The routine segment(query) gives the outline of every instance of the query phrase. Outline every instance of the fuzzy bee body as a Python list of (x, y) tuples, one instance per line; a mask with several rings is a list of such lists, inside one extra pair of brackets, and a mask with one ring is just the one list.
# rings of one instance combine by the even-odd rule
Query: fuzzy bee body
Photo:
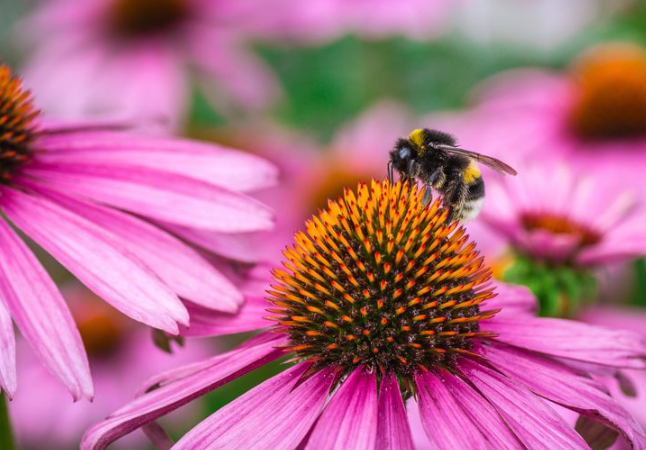
[(484, 203), (485, 191), (484, 181), (476, 161), (480, 162), (502, 173), (516, 174), (515, 170), (506, 164), (496, 159), (457, 147), (454, 137), (441, 131), (426, 129), (416, 129), (406, 138), (399, 139), (390, 154), (389, 169), (389, 178), (392, 179), (392, 170), (396, 170), (402, 179), (418, 180), (427, 186), (425, 197), (427, 203), (431, 198), (431, 187), (440, 193), (449, 208), (449, 219), (464, 222), (475, 218), (479, 213)]

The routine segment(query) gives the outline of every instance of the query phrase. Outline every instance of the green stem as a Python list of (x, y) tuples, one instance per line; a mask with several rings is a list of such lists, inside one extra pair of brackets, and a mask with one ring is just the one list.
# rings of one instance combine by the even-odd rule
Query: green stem
[(5, 394), (0, 394), (0, 449), (7, 450), (17, 450), (13, 436), (10, 417), (8, 409), (7, 400)]

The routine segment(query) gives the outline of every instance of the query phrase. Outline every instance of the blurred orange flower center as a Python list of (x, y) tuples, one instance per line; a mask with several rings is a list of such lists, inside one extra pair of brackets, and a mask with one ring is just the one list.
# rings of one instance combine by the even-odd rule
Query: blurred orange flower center
[(579, 88), (571, 112), (571, 127), (583, 139), (610, 139), (646, 136), (646, 52), (639, 47), (626, 44), (614, 44), (595, 49), (583, 57), (574, 68), (572, 75)]
[(185, 0), (115, 0), (110, 10), (110, 21), (113, 29), (120, 35), (132, 36), (152, 34), (166, 31), (173, 28), (177, 25), (188, 15), (189, 9)]
[(558, 235), (568, 235), (576, 238), (580, 246), (587, 246), (597, 244), (601, 239), (601, 235), (595, 231), (564, 216), (547, 213), (524, 213), (521, 217), (521, 222), (524, 228), (529, 231), (546, 231)]
[(343, 195), (344, 189), (347, 186), (356, 185), (358, 182), (370, 180), (369, 176), (362, 177), (358, 172), (345, 169), (338, 163), (328, 164), (333, 168), (329, 170), (318, 183), (313, 186), (313, 191), (307, 196), (310, 199), (311, 211), (313, 213), (327, 208), (328, 204), (328, 199), (338, 198)]
[(36, 135), (34, 119), (39, 113), (34, 107), (30, 92), (22, 88), (22, 81), (18, 78), (13, 76), (9, 67), (0, 64), (0, 184), (9, 182), (15, 169), (29, 160), (32, 152), (30, 146)]
[(93, 302), (85, 301), (82, 310), (82, 317), (77, 317), (77, 325), (86, 349), (90, 357), (105, 358), (117, 353), (121, 346), (128, 331), (123, 319), (117, 312), (112, 310), (108, 307), (97, 302)]

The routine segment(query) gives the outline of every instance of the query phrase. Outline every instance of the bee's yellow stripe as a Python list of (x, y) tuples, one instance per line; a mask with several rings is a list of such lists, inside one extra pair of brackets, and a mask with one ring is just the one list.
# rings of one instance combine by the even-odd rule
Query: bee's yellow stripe
[(420, 148), (423, 148), (424, 138), (424, 134), (423, 129), (415, 129), (409, 134), (408, 139)]
[(481, 173), (478, 167), (475, 162), (471, 161), (466, 168), (463, 173), (463, 181), (467, 184), (471, 183), (481, 177)]

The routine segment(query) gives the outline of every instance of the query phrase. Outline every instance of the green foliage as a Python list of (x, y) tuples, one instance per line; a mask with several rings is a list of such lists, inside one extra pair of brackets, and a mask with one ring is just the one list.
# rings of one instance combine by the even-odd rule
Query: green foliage
[(630, 300), (631, 303), (637, 306), (646, 307), (646, 260), (644, 259), (636, 260), (633, 266), (634, 276), (634, 283)]
[(11, 426), (11, 422), (7, 405), (7, 401), (6, 396), (2, 393), (0, 393), (0, 449), (7, 450), (12, 450), (16, 449)]
[(594, 299), (596, 292), (597, 284), (596, 279), (590, 271), (566, 265), (553, 265), (523, 256), (518, 256), (511, 267), (506, 270), (503, 275), (504, 281), (527, 286), (538, 298), (540, 305), (540, 315), (550, 317), (573, 317), (582, 305)]
[(457, 36), (450, 36), (434, 42), (415, 42), (400, 38), (366, 42), (354, 36), (348, 36), (322, 47), (280, 47), (265, 45), (259, 47), (260, 53), (273, 69), (281, 81), (287, 98), (275, 111), (278, 118), (287, 125), (310, 132), (323, 141), (327, 140), (340, 125), (355, 117), (369, 106), (380, 100), (387, 99), (399, 100), (418, 113), (461, 107), (466, 105), (470, 89), (483, 79), (502, 70), (528, 65), (541, 64), (556, 65), (556, 61), (546, 61), (539, 54), (524, 50), (503, 49), (496, 47), (479, 47)]

